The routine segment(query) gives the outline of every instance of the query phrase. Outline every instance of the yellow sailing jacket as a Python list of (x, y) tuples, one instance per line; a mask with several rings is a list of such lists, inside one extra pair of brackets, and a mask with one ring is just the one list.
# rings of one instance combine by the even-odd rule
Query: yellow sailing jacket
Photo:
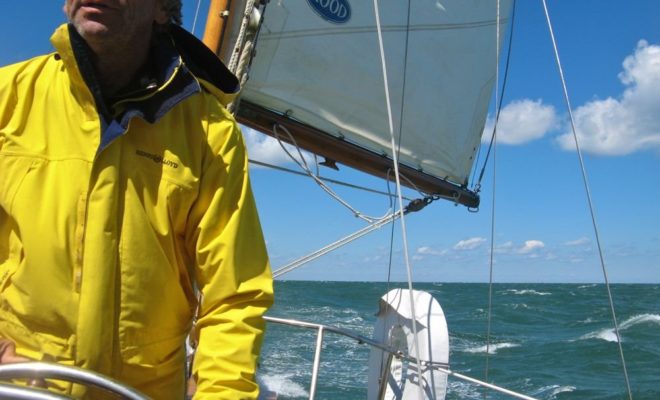
[[(216, 62), (211, 52), (204, 54), (195, 38), (176, 27), (160, 55), (168, 68), (160, 68), (157, 87), (106, 107), (99, 99), (98, 87), (84, 60), (84, 45), (73, 29), (63, 24), (50, 39), (58, 52), (0, 69), (0, 336), (15, 341), (18, 354), (33, 359), (76, 365), (106, 374), (142, 391), (156, 399), (182, 399), (184, 391), (185, 340), (196, 312), (199, 317), (196, 326), (198, 346), (193, 371), (197, 378), (197, 399), (222, 399), (255, 398), (258, 392), (254, 376), (264, 325), (262, 315), (272, 302), (272, 281), (260, 225), (248, 179), (246, 153), (238, 126), (223, 106), (239, 86), (222, 65), (221, 70), (205, 69), (207, 62)], [(75, 395), (85, 394), (76, 384), (59, 388)], [(197, 312), (197, 288), (203, 297)]]

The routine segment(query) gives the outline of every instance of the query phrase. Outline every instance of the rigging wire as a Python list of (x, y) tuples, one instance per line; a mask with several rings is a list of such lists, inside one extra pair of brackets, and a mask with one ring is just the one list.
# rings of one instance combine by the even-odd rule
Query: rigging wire
[[(386, 284), (386, 289), (385, 293), (389, 294), (391, 287), (391, 276), (393, 264), (393, 255), (395, 231), (395, 225), (393, 222), (390, 226), (390, 236), (389, 241), (390, 243), (388, 255), (388, 263)], [(391, 181), (390, 176), (392, 170), (388, 168), (387, 179), (387, 189), (391, 194), (390, 185)], [(389, 196), (389, 205), (391, 210), (395, 210), (394, 198)], [(385, 357), (381, 357), (380, 361), (379, 370), (382, 371), (384, 370)], [(381, 337), (386, 337), (385, 333), (386, 327), (384, 323), (381, 332)]]
[(542, 0), (542, 2), (553, 46), (555, 58), (561, 80), (564, 98), (569, 116), (573, 136), (579, 161), (582, 177), (595, 236), (602, 271), (608, 296), (611, 314), (614, 326), (614, 331), (616, 335), (619, 352), (629, 400), (632, 400), (632, 392), (626, 366), (621, 337), (616, 315), (614, 303), (605, 263), (601, 244), (599, 230), (596, 221), (593, 203), (582, 153), (580, 146), (568, 93), (567, 87), (560, 59), (557, 45), (547, 5), (546, 0)]
[(201, 2), (201, 0), (197, 0), (196, 13), (195, 11), (192, 27), (190, 32), (194, 35), (197, 22), (200, 10)]
[[(496, 209), (496, 186), (497, 156), (497, 123), (495, 123), (491, 140), (493, 155), (492, 198), (491, 221), (490, 244), (489, 268), (488, 302), (487, 323), (485, 365), (484, 381), (488, 382), (490, 355), (490, 348), (492, 321), (493, 276), (494, 270), (494, 252)], [(497, 0), (496, 9), (496, 51), (495, 62), (496, 74), (495, 97), (496, 104), (501, 104), (501, 98), (503, 97), (500, 92), (498, 84), (499, 80), (499, 63), (500, 41), (500, 22), (501, 18), (500, 14), (501, 8), (500, 0)], [(485, 388), (483, 395), (486, 400), (488, 393), (488, 388)], [(515, 10), (515, 0), (513, 6)]]
[[(495, 120), (493, 126), (493, 131), (482, 167), (480, 172), (479, 177), (474, 186), (474, 191), (478, 193), (480, 189), (488, 161), (494, 142), (495, 130), (498, 124), (502, 108), (505, 90), (508, 80), (508, 76), (511, 57), (515, 20), (516, 1), (513, 0), (512, 11), (509, 24), (510, 28), (509, 35), (509, 41), (507, 45), (507, 52), (502, 83), (502, 87), (500, 91), (500, 95), (499, 102), (496, 102), (497, 106)], [(477, 158), (475, 165), (479, 165), (479, 161)], [(474, 173), (472, 181), (474, 182)], [(476, 174), (477, 169), (473, 172)], [(480, 154), (477, 154), (478, 159)], [(499, 45), (499, 38), (498, 40), (498, 47)]]
[[(420, 351), (417, 340), (417, 335), (418, 331), (415, 316), (414, 298), (412, 290), (412, 272), (409, 257), (409, 253), (403, 204), (401, 182), (399, 174), (397, 147), (395, 141), (392, 112), (392, 108), (390, 98), (388, 78), (382, 31), (379, 10), (378, 0), (373, 0), (374, 9), (377, 28), (378, 40), (383, 78), (386, 104), (388, 116), (388, 123), (390, 135), (392, 155), (394, 167), (394, 174), (396, 182), (396, 187), (399, 205), (399, 213), (401, 222), (402, 238), (404, 254), (410, 298), (412, 321), (412, 325), (414, 338), (415, 354), (417, 365), (421, 365)], [(419, 385), (418, 386), (420, 400), (424, 397), (422, 386), (421, 387), (422, 377), (421, 368), (417, 368), (417, 373)]]

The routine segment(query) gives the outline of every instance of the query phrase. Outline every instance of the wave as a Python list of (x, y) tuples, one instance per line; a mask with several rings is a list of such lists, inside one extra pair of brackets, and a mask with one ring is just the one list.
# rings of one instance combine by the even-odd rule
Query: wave
[[(619, 325), (619, 330), (621, 331), (626, 330), (640, 324), (644, 324), (648, 323), (660, 325), (660, 315), (654, 314), (641, 314), (629, 318)], [(617, 342), (617, 337), (614, 328), (606, 328), (588, 333), (580, 337), (581, 340), (588, 339), (601, 339), (610, 342)]]
[(286, 398), (308, 398), (309, 394), (301, 385), (291, 380), (292, 374), (274, 374), (270, 375), (266, 375), (258, 376), (258, 381), (261, 391), (265, 396), (267, 392), (272, 392), (276, 394), (276, 396)]
[(553, 385), (549, 386), (542, 387), (534, 392), (534, 396), (541, 397), (541, 396), (548, 399), (555, 399), (558, 394), (568, 392), (572, 392), (576, 390), (576, 386), (568, 386)]
[(543, 296), (547, 295), (551, 295), (553, 293), (545, 292), (539, 292), (535, 290), (531, 289), (520, 289), (522, 290), (514, 289), (509, 289), (503, 292), (505, 293), (509, 293), (517, 295), (539, 295)]
[(620, 326), (620, 329), (626, 329), (636, 325), (649, 322), (655, 324), (660, 325), (660, 315), (654, 314), (641, 314), (632, 317), (623, 322)]
[[(498, 350), (508, 348), (519, 347), (519, 344), (505, 342), (501, 343), (490, 344), (488, 347), (488, 354), (496, 354)], [(464, 351), (470, 353), (486, 353), (487, 345), (478, 346), (466, 348)]]
[(590, 288), (595, 287), (598, 285), (594, 283), (592, 284), (587, 284), (578, 286), (578, 289)]
[(518, 303), (520, 304), (511, 304), (510, 306), (515, 310), (520, 309), (518, 308), (525, 309), (529, 309), (529, 306), (527, 304), (523, 303)]
[(449, 380), (447, 390), (448, 394), (452, 394), (454, 396), (451, 398), (467, 399), (471, 399), (478, 400), (483, 399), (483, 394), (479, 387), (473, 384), (456, 380)]

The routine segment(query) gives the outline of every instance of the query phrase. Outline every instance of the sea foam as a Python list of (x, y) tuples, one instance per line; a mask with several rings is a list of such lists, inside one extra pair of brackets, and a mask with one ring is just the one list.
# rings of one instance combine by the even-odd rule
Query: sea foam
[(261, 392), (264, 394), (267, 392), (273, 392), (280, 398), (308, 398), (309, 394), (301, 385), (289, 379), (294, 375), (288, 374), (274, 374), (272, 375), (264, 375), (258, 377), (258, 382), (261, 388)]
[(542, 296), (551, 295), (551, 293), (547, 292), (541, 292), (531, 289), (520, 289), (522, 290), (514, 289), (510, 289), (505, 291), (505, 293), (509, 293), (517, 295), (538, 295)]
[[(490, 344), (488, 347), (488, 354), (496, 354), (498, 350), (508, 348), (519, 347), (519, 344), (505, 342), (501, 343)], [(467, 348), (463, 351), (470, 353), (485, 353), (487, 349), (486, 345), (478, 346)]]
[(549, 399), (555, 399), (557, 394), (568, 392), (572, 392), (576, 390), (576, 386), (568, 386), (553, 385), (547, 386), (541, 388), (534, 392), (534, 396), (541, 397)]

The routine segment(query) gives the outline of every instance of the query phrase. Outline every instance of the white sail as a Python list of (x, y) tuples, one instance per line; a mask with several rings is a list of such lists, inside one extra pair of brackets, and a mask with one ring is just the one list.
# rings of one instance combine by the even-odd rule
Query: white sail
[[(480, 140), (495, 79), (497, 2), (477, 0), (410, 1), (380, 1), (380, 12), (396, 135), (401, 125), (400, 162), (412, 168), (459, 185), (466, 185)], [(285, 1), (281, 0), (268, 3), (258, 38), (256, 52), (242, 96), (242, 100), (279, 113), (381, 155), (391, 155), (390, 137), (384, 91), (383, 76), (372, 1), (328, 0)], [(506, 0), (501, 2), (500, 27), (503, 37), (511, 3)]]

